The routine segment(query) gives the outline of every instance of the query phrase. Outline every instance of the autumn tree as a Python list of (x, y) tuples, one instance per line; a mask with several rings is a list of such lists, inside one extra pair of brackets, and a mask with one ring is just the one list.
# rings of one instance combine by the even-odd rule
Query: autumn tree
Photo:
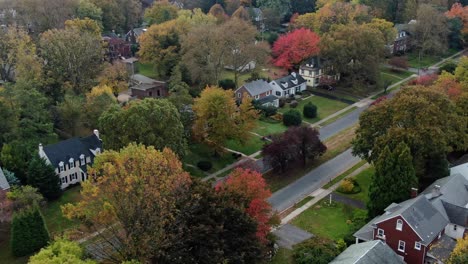
[(393, 23), (385, 20), (386, 19), (373, 18), (370, 23), (365, 24), (372, 28), (376, 29), (381, 32), (384, 40), (385, 45), (386, 44), (393, 44), (396, 34), (397, 36), (397, 31), (395, 28)]
[(262, 154), (264, 158), (264, 162), (270, 166), (271, 168), (278, 169), (282, 172), (285, 172), (290, 165), (298, 160), (297, 152), (298, 153), (297, 145), (289, 143), (294, 139), (289, 138), (283, 134), (279, 134), (271, 136), (271, 143), (264, 145), (262, 149)]
[(287, 69), (291, 69), (296, 68), (305, 60), (309, 58), (318, 54), (320, 50), (319, 45), (320, 39), (318, 35), (310, 30), (301, 28), (293, 31), (285, 35), (279, 37), (279, 39), (274, 43), (272, 51), (275, 58), (274, 61), (275, 65)]
[(246, 21), (250, 21), (251, 19), (250, 15), (248, 11), (244, 6), (240, 6), (232, 15), (232, 18), (234, 18)]
[(98, 78), (99, 83), (102, 87), (103, 85), (108, 86), (112, 89), (113, 94), (118, 95), (119, 93), (128, 89), (128, 84), (130, 77), (127, 69), (126, 64), (116, 61), (111, 64), (104, 65), (103, 69)]
[(103, 113), (99, 119), (99, 129), (106, 132), (101, 136), (107, 149), (117, 150), (133, 142), (144, 144), (148, 146), (153, 146), (157, 149), (161, 150), (165, 148), (169, 148), (180, 157), (184, 156), (187, 148), (187, 144), (184, 135), (184, 130), (178, 110), (166, 99), (147, 99), (131, 102), (128, 107), (124, 108), (117, 106), (113, 106)]
[(445, 16), (451, 19), (458, 18), (461, 22), (462, 24), (461, 33), (463, 37), (462, 38), (465, 43), (468, 38), (468, 6), (464, 6), (464, 7), (459, 3), (454, 3), (451, 8), (450, 10), (445, 13)]
[(269, 223), (271, 214), (271, 206), (267, 200), (271, 195), (271, 193), (261, 173), (254, 171), (238, 168), (229, 174), (226, 181), (222, 182), (216, 186), (216, 190), (221, 193), (230, 193), (237, 194), (242, 199), (241, 208), (249, 215), (257, 221), (257, 230), (256, 235), (261, 242), (265, 244), (268, 242), (267, 235), (269, 234), (271, 227)]
[(424, 178), (428, 176), (438, 178), (446, 176), (447, 168), (441, 168), (437, 171), (428, 167), (430, 163), (444, 163), (447, 153), (454, 150), (464, 150), (468, 148), (465, 120), (458, 114), (455, 106), (444, 93), (430, 87), (415, 86), (401, 91), (391, 100), (385, 100), (363, 113), (360, 117), (360, 126), (356, 132), (356, 137), (353, 141), (353, 153), (370, 162), (376, 162), (387, 145), (391, 150), (403, 141), (410, 149), (414, 167), (420, 184), (434, 179)]
[(225, 12), (223, 8), (220, 4), (216, 3), (218, 4), (213, 5), (210, 9), (208, 13), (215, 17), (218, 21), (220, 23), (225, 22), (225, 21), (228, 17)]
[(146, 9), (145, 12), (144, 17), (147, 23), (148, 22), (150, 25), (155, 24), (160, 24), (167, 21), (177, 18), (177, 16), (178, 8), (174, 5), (173, 5), (166, 0), (162, 0), (164, 1), (155, 1), (151, 7)]
[(84, 105), (85, 115), (86, 118), (83, 121), (84, 126), (91, 130), (95, 129), (99, 125), (98, 121), (101, 115), (106, 111), (115, 106), (118, 106), (117, 100), (113, 94), (111, 87), (104, 85), (100, 85), (92, 88), (90, 92), (86, 94), (86, 101)]
[(82, 184), (81, 199), (76, 205), (66, 204), (62, 209), (67, 217), (81, 219), (97, 230), (105, 227), (107, 232), (99, 232), (107, 246), (100, 249), (101, 253), (112, 261), (117, 262), (133, 259), (139, 260), (143, 262), (162, 254), (167, 241), (175, 234), (166, 229), (172, 222), (177, 212), (177, 203), (179, 199), (183, 199), (188, 192), (191, 182), (190, 176), (182, 168), (182, 164), (177, 160), (177, 155), (167, 148), (162, 151), (158, 151), (153, 147), (147, 147), (140, 145), (131, 144), (117, 152), (109, 150), (96, 157), (93, 167), (88, 170), (92, 178)]
[(333, 31), (323, 35), (320, 45), (322, 56), (328, 59), (328, 66), (333, 66), (333, 71), (341, 74), (341, 80), (349, 82), (355, 86), (359, 86), (376, 83), (380, 75), (379, 66), (383, 59), (385, 50), (385, 45), (382, 33), (377, 29), (364, 25), (351, 24), (349, 25), (337, 25)]
[(467, 263), (468, 261), (468, 237), (464, 237), (457, 240), (457, 243), (448, 260), (448, 264), (460, 264)]
[(234, 95), (232, 90), (224, 90), (218, 87), (207, 87), (202, 92), (199, 98), (195, 99), (193, 107), (195, 114), (195, 120), (193, 128), (193, 133), (197, 140), (208, 144), (212, 146), (216, 152), (223, 151), (223, 146), (226, 141), (230, 139), (237, 140), (244, 144), (251, 136), (249, 131), (255, 126), (255, 121), (258, 115), (257, 111), (252, 106), (251, 100), (245, 97), (238, 108), (235, 101)]
[(367, 205), (369, 218), (373, 218), (381, 214), (388, 205), (392, 203), (398, 203), (410, 198), (411, 188), (413, 187), (417, 188), (418, 180), (415, 173), (409, 147), (404, 142), (400, 142), (393, 151), (387, 146), (380, 155), (378, 159), (375, 163), (375, 173), (371, 179), (371, 184), (369, 188), (369, 202)]
[(32, 207), (35, 205), (40, 205), (44, 202), (44, 198), (37, 188), (28, 185), (24, 185), (19, 187), (13, 187), (7, 194), (7, 199), (12, 201), (12, 207), (14, 211), (18, 212)]
[(428, 4), (419, 5), (416, 18), (417, 22), (415, 26), (415, 44), (419, 51), (423, 54), (443, 54), (447, 49), (447, 40), (448, 32), (447, 19), (445, 16), (432, 6)]
[(42, 249), (37, 253), (29, 258), (28, 264), (44, 264), (65, 263), (88, 264), (96, 264), (95, 260), (86, 259), (84, 258), (85, 254), (84, 250), (80, 246), (77, 242), (70, 241), (63, 238), (56, 240), (46, 247)]
[(327, 147), (320, 141), (319, 134), (318, 130), (309, 126), (298, 126), (296, 127), (290, 127), (285, 133), (288, 138), (293, 140), (290, 144), (295, 144), (298, 151), (298, 156), (302, 161), (305, 167), (307, 160), (313, 160), (322, 155), (326, 151)]

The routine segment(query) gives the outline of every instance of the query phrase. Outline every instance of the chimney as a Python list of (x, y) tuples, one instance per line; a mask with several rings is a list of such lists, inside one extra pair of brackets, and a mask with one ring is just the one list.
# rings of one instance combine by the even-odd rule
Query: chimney
[(441, 195), (440, 190), (440, 185), (434, 185), (433, 189), (432, 190), (432, 198), (433, 198), (437, 197)]
[(100, 139), (99, 133), (100, 132), (96, 129), (93, 130), (94, 136), (95, 134), (97, 138)]
[(418, 196), (418, 189), (413, 187), (411, 189), (411, 198), (414, 198)]

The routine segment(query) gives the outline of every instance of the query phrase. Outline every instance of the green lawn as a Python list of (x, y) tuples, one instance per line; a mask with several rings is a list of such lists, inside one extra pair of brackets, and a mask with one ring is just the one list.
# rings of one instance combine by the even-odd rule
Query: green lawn
[(323, 187), (324, 189), (328, 189), (329, 188), (349, 175), (355, 171), (366, 163), (366, 161), (361, 161), (355, 165), (354, 166), (335, 178), (325, 185)]
[(304, 105), (310, 102), (317, 106), (317, 118), (307, 118), (303, 116), (303, 120), (310, 123), (314, 123), (340, 110), (348, 106), (349, 105), (340, 101), (334, 100), (319, 96), (312, 96), (304, 100), (299, 100), (297, 108), (291, 108), (287, 105), (279, 109), (279, 112), (284, 113), (291, 109), (295, 109), (299, 111), (302, 115)]
[[(238, 76), (238, 87), (242, 86), (246, 81), (248, 79), (251, 77), (251, 72), (245, 72), (243, 73), (239, 73)], [(221, 80), (226, 79), (230, 79), (234, 81), (234, 71), (230, 70), (223, 70), (219, 79)], [(260, 75), (262, 77), (266, 77), (261, 75)]]
[(391, 75), (396, 76), (402, 79), (409, 77), (414, 74), (412, 72), (404, 70), (396, 70), (385, 67), (382, 67), (380, 72), (387, 75)]
[(338, 115), (335, 116), (320, 124), (321, 127), (323, 127), (332, 123), (358, 109), (358, 107), (354, 106), (350, 108), (343, 112)]
[(154, 72), (154, 67), (153, 65), (149, 63), (145, 64), (146, 63), (137, 62), (137, 68), (138, 73), (139, 73), (150, 78), (154, 78), (155, 79), (158, 77), (155, 71)]
[(354, 177), (361, 188), (361, 192), (354, 194), (341, 194), (357, 200), (363, 201), (363, 202), (367, 203), (368, 199), (368, 193), (372, 175), (375, 173), (375, 168), (371, 167), (364, 170), (355, 176)]
[[(204, 160), (212, 162), (213, 168), (207, 172), (213, 173), (225, 167), (230, 164), (232, 164), (235, 160), (230, 152), (223, 153), (218, 157), (214, 157), (214, 151), (208, 146), (204, 144), (197, 143), (189, 144), (189, 150), (186, 156), (184, 157), (183, 162), (197, 166), (197, 162)], [(201, 171), (196, 173), (192, 172), (200, 169), (197, 168), (191, 168), (191, 175), (200, 177), (203, 174), (200, 174)]]
[(233, 140), (229, 140), (225, 143), (225, 147), (242, 153), (246, 155), (250, 155), (262, 149), (263, 146), (265, 142), (259, 137), (255, 135), (251, 135), (250, 139), (243, 145), (241, 144), (237, 141)]
[(258, 119), (256, 128), (252, 131), (260, 135), (265, 136), (281, 133), (287, 130), (287, 127), (283, 125), (282, 121), (271, 120), (262, 119), (264, 120), (259, 120)]
[(292, 264), (293, 262), (293, 251), (289, 249), (283, 248), (279, 248), (277, 254), (272, 258), (271, 262), (267, 262), (265, 263), (276, 264)]
[(329, 238), (334, 240), (341, 239), (349, 232), (350, 228), (349, 220), (353, 218), (354, 211), (364, 211), (339, 203), (333, 202), (331, 206), (328, 203), (328, 196), (314, 206), (308, 209), (294, 219), (292, 220), (292, 224), (315, 235)]
[(449, 49), (446, 54), (442, 55), (443, 56), (437, 55), (421, 55), (421, 60), (419, 64), (419, 56), (418, 51), (413, 51), (415, 52), (408, 53), (407, 58), (408, 56), (408, 62), (410, 66), (410, 67), (417, 68), (422, 67), (420, 68), (427, 67), (428, 67), (436, 63), (444, 58), (448, 57), (458, 52), (458, 50), (453, 49)]

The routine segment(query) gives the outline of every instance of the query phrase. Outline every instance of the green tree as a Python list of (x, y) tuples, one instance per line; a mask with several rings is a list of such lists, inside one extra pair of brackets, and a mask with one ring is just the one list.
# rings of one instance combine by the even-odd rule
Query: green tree
[(177, 18), (177, 16), (178, 8), (174, 5), (170, 3), (167, 1), (155, 1), (151, 7), (146, 9), (145, 12), (144, 17), (147, 23), (148, 22), (150, 25), (155, 24), (160, 24), (167, 21)]
[(302, 122), (302, 118), (300, 112), (296, 110), (292, 109), (283, 114), (283, 124), (286, 126), (299, 126)]
[(62, 192), (61, 187), (61, 183), (60, 179), (51, 165), (47, 164), (45, 160), (35, 155), (29, 164), (27, 181), (29, 185), (33, 187), (38, 188), (39, 192), (46, 198), (50, 200), (56, 199), (61, 196)]
[(77, 242), (70, 241), (63, 239), (58, 239), (46, 247), (42, 249), (36, 254), (30, 257), (28, 264), (52, 264), (63, 263), (86, 264), (96, 264), (97, 262), (93, 260), (84, 259), (84, 251)]
[(280, 14), (281, 18), (283, 18), (291, 14), (290, 0), (257, 0), (256, 3), (260, 8), (269, 8), (276, 9)]
[(11, 237), (10, 241), (13, 255), (17, 257), (28, 255), (47, 245), (50, 238), (49, 233), (46, 227), (44, 219), (37, 206), (33, 206), (33, 208), (19, 212), (14, 214), (11, 229)]
[(381, 214), (388, 205), (392, 203), (398, 203), (410, 198), (411, 188), (413, 187), (417, 187), (418, 182), (413, 165), (409, 147), (405, 143), (401, 142), (393, 151), (387, 145), (375, 164), (375, 173), (372, 178), (371, 184), (369, 188), (369, 202), (367, 203), (369, 219)]
[(194, 114), (191, 108), (193, 101), (193, 99), (189, 92), (190, 87), (182, 80), (182, 74), (180, 70), (180, 66), (178, 65), (171, 70), (171, 76), (168, 83), (169, 89), (170, 94), (168, 98), (171, 103), (178, 109), (180, 115), (180, 119), (184, 127), (184, 131), (186, 138), (189, 138), (191, 134), (191, 129), (193, 122), (194, 118)]
[(94, 20), (102, 27), (102, 17), (103, 13), (101, 8), (100, 8), (94, 4), (89, 0), (80, 0), (76, 12), (78, 18), (81, 19), (88, 18)]
[(339, 248), (335, 244), (332, 240), (325, 238), (318, 237), (316, 236), (294, 246), (293, 249), (293, 258), (296, 264), (302, 264), (314, 263), (319, 264), (326, 264), (332, 261), (340, 252)]
[(112, 107), (101, 115), (99, 119), (99, 129), (106, 132), (101, 136), (107, 149), (117, 150), (133, 142), (144, 144), (148, 146), (153, 146), (158, 149), (161, 150), (167, 147), (173, 150), (180, 158), (184, 156), (187, 148), (187, 144), (184, 135), (184, 129), (180, 119), (180, 115), (176, 108), (166, 99), (150, 99), (148, 98), (141, 101), (137, 101), (131, 102), (127, 108), (122, 108), (118, 106)]
[(90, 92), (86, 94), (86, 102), (84, 106), (86, 117), (83, 123), (86, 127), (92, 130), (98, 127), (98, 121), (100, 116), (106, 111), (114, 106), (118, 106), (117, 100), (113, 94), (112, 90), (109, 86), (105, 85), (100, 85), (92, 88)]
[(80, 130), (83, 126), (83, 121), (84, 111), (83, 113), (84, 100), (82, 96), (78, 96), (67, 94), (62, 102), (57, 105), (57, 109), (60, 121), (59, 126), (61, 129), (72, 136), (77, 136), (80, 132)]
[(12, 201), (13, 205), (13, 209), (16, 211), (20, 211), (25, 209), (30, 208), (35, 205), (41, 205), (44, 200), (44, 198), (41, 193), (39, 193), (38, 189), (28, 185), (24, 185), (19, 187), (15, 187), (7, 193), (7, 198)]

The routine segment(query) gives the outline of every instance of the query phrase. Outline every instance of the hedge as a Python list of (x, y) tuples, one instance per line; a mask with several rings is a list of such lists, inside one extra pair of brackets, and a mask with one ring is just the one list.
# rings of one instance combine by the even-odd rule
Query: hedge
[(39, 210), (38, 206), (34, 206), (34, 207), (15, 214), (13, 217), (11, 229), (11, 239), (10, 241), (13, 255), (17, 257), (29, 255), (37, 251), (48, 244), (50, 237), (42, 215)]
[(302, 118), (300, 112), (292, 109), (283, 114), (283, 124), (286, 126), (299, 126), (302, 122)]

